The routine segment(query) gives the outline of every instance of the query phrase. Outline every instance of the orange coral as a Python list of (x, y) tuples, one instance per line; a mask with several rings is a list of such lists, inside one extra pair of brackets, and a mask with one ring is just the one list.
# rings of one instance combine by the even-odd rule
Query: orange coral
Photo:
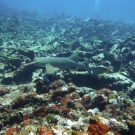
[(38, 135), (53, 135), (52, 131), (48, 129), (44, 126), (42, 128), (41, 126), (39, 133), (36, 134)]
[(59, 113), (60, 109), (59, 106), (53, 105), (49, 108), (49, 113), (55, 113), (55, 114)]
[(62, 116), (67, 117), (68, 117), (68, 113), (70, 112), (70, 109), (65, 106), (63, 106), (60, 110), (60, 111), (62, 115)]
[(103, 135), (106, 134), (109, 130), (110, 132), (110, 127), (100, 122), (94, 122), (96, 123), (91, 123), (88, 128), (88, 135)]
[(70, 103), (70, 99), (66, 97), (65, 97), (61, 99), (60, 103), (64, 105), (66, 105), (69, 101)]
[(92, 109), (93, 103), (91, 101), (90, 103), (84, 104), (83, 105), (86, 110), (90, 109), (91, 107)]
[(24, 120), (22, 124), (24, 124), (22, 126), (24, 127), (28, 125), (33, 122), (33, 119), (26, 119), (28, 120)]
[(91, 100), (91, 98), (88, 94), (87, 96), (83, 96), (81, 100), (81, 102), (85, 104), (85, 103), (89, 103)]
[(80, 98), (79, 94), (76, 92), (72, 92), (71, 97), (71, 99), (76, 99)]
[(58, 90), (54, 90), (53, 93), (52, 99), (55, 97), (61, 96), (63, 94), (62, 89), (56, 89)]
[(93, 103), (89, 100), (91, 100), (91, 97), (89, 96), (83, 96), (81, 100), (81, 104), (85, 107), (84, 108), (88, 110), (89, 109), (93, 106)]
[(55, 81), (51, 83), (48, 87), (49, 91), (51, 89), (55, 90), (62, 86), (63, 86), (64, 82), (61, 80), (55, 80)]
[(29, 119), (29, 118), (28, 114), (24, 114), (23, 116), (23, 120), (25, 120)]
[(109, 94), (113, 94), (113, 93), (110, 89), (106, 88), (104, 88), (94, 91), (94, 93), (99, 94), (104, 94), (108, 96)]
[(5, 133), (7, 135), (11, 135), (18, 130), (15, 128), (10, 128), (6, 130)]
[(7, 88), (1, 88), (0, 91), (0, 96), (2, 96), (10, 92), (11, 91)]
[(35, 115), (39, 117), (43, 117), (47, 115), (48, 113), (48, 109), (43, 106), (39, 106), (38, 110), (36, 112), (35, 110)]

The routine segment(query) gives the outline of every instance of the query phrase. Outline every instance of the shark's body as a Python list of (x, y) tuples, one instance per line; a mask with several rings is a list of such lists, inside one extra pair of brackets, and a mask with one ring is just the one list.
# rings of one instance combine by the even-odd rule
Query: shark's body
[(79, 69), (77, 68), (86, 70), (90, 73), (92, 73), (96, 75), (107, 72), (108, 71), (109, 71), (106, 67), (102, 66), (90, 66), (89, 68), (88, 64), (88, 60), (87, 60), (83, 62), (78, 62), (78, 52), (77, 52), (73, 54), (69, 57), (64, 58), (58, 57), (49, 57), (39, 58), (38, 60), (34, 61), (27, 65), (32, 65), (30, 64), (41, 67), (46, 67), (47, 74), (48, 73), (53, 73), (56, 67), (57, 68), (64, 69), (72, 70)]

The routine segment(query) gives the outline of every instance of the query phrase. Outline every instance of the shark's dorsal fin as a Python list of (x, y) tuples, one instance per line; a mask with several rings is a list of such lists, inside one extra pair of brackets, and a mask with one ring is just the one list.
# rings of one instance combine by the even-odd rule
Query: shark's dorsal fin
[(76, 62), (78, 62), (78, 54), (79, 52), (77, 50), (76, 52), (72, 54), (69, 58), (70, 59)]

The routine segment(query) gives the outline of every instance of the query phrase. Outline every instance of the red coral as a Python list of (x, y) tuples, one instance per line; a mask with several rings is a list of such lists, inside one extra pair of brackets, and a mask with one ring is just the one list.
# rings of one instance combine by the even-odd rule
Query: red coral
[(86, 104), (83, 104), (84, 108), (87, 110), (91, 108), (92, 108), (93, 104), (94, 103), (90, 102)]
[(69, 118), (75, 120), (78, 118), (77, 115), (76, 113), (76, 116), (73, 112), (69, 112), (68, 115)]
[[(92, 102), (90, 96), (84, 96), (83, 98), (82, 96), (81, 103), (83, 105), (86, 110), (91, 109), (89, 108), (97, 107), (97, 106), (102, 109), (104, 109), (105, 106), (107, 102), (107, 99), (102, 96), (99, 96), (95, 97), (93, 101)], [(100, 106), (99, 107), (99, 105), (100, 105)]]
[(62, 93), (62, 89), (56, 89), (58, 90), (54, 90), (52, 96), (52, 98), (56, 97), (61, 96), (63, 92)]
[(106, 88), (102, 88), (102, 89), (94, 91), (94, 93), (99, 94), (104, 94), (108, 96), (109, 94), (113, 94), (113, 93), (110, 89)]
[(49, 113), (56, 113), (54, 114), (59, 113), (60, 109), (59, 106), (53, 105), (48, 109)]
[(72, 92), (75, 91), (76, 87), (75, 84), (71, 83), (68, 83), (67, 85), (69, 90), (67, 90)]
[(0, 91), (0, 96), (2, 96), (10, 92), (11, 91), (7, 88), (1, 88)]
[(6, 130), (5, 133), (7, 135), (13, 135), (14, 131), (15, 132), (19, 133), (20, 131), (15, 128), (10, 128)]
[(39, 117), (43, 117), (47, 115), (48, 113), (48, 109), (43, 106), (39, 106), (38, 110), (34, 112), (35, 115)]
[(98, 107), (100, 110), (104, 110), (107, 103), (107, 99), (102, 96), (97, 96), (96, 98), (95, 96), (93, 103), (93, 107)]
[(88, 94), (87, 96), (83, 96), (81, 100), (81, 103), (86, 104), (90, 102), (91, 98)]
[(64, 106), (64, 108), (63, 106), (60, 110), (61, 114), (65, 117), (68, 117), (68, 113), (70, 112), (70, 109)]
[(28, 125), (33, 122), (33, 119), (26, 119), (28, 120), (24, 120), (22, 124), (23, 128), (24, 127)]
[(67, 87), (60, 88), (56, 90), (53, 91), (53, 95), (52, 98), (55, 98), (59, 96), (66, 96), (64, 95), (75, 91), (76, 87), (72, 86), (73, 87), (69, 87), (65, 88)]
[(94, 98), (94, 104), (97, 105), (107, 103), (107, 99), (102, 96), (98, 96)]
[(27, 114), (23, 114), (23, 120), (25, 120), (29, 119), (29, 115)]
[(48, 89), (53, 89), (54, 90), (58, 89), (58, 88), (63, 86), (64, 84), (65, 86), (65, 82), (61, 80), (55, 80), (55, 81), (51, 83), (48, 87)]
[(68, 103), (72, 100), (69, 98), (65, 97), (61, 99), (60, 104), (63, 105), (67, 105), (67, 103)]
[(105, 107), (105, 109), (108, 113), (109, 111), (110, 116), (117, 118), (115, 117), (119, 116), (120, 112), (120, 110), (119, 110), (117, 105), (109, 105)]
[(95, 123), (91, 123), (88, 128), (88, 134), (91, 135), (103, 135), (110, 131), (110, 127), (100, 122), (93, 122)]
[(81, 103), (84, 107), (86, 109), (90, 109), (92, 107), (93, 103), (91, 101), (90, 103), (91, 97), (88, 95), (83, 97), (82, 96)]
[(41, 126), (39, 133), (36, 134), (38, 135), (53, 135), (52, 131), (47, 128), (44, 126), (42, 128)]
[(71, 93), (71, 97), (70, 95), (71, 99), (76, 99), (80, 98), (79, 94), (76, 92)]
[(66, 93), (70, 93), (75, 91), (76, 87), (75, 86), (72, 86), (68, 87), (68, 88)]

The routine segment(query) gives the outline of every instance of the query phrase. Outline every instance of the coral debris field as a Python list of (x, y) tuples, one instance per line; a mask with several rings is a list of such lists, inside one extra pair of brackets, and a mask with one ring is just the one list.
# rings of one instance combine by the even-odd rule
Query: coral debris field
[[(127, 23), (121, 21), (117, 22), (110, 20), (92, 18), (82, 19), (63, 14), (55, 16), (51, 15), (41, 15), (35, 11), (35, 12), (22, 11), (18, 10), (18, 11), (1, 6), (0, 9), (0, 86), (0, 134), (7, 135), (91, 135), (135, 135), (135, 54), (135, 36), (134, 34), (135, 24)], [(102, 65), (109, 69), (111, 72), (97, 75), (90, 74), (86, 71), (81, 69), (70, 71), (63, 69), (56, 70), (53, 74), (45, 74), (45, 67), (37, 67), (33, 65), (25, 66), (36, 58), (49, 56), (68, 57), (77, 50), (79, 50), (78, 61), (83, 61), (88, 57), (90, 65)]]

